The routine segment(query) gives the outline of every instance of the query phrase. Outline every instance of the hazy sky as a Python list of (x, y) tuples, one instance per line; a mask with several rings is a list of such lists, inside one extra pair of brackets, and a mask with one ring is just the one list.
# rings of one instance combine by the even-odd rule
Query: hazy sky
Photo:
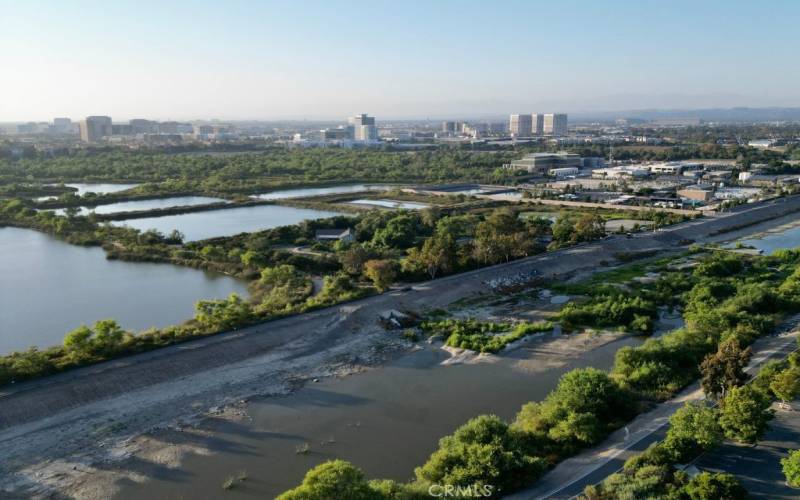
[(0, 0), (0, 121), (35, 120), (105, 114), (119, 120), (140, 117), (160, 119), (220, 118), (229, 119), (340, 118), (362, 111), (382, 117), (452, 117), (519, 112), (734, 106), (800, 106), (800, 31), (800, 0), (588, 1), (484, 1), (404, 0), (334, 1), (289, 0), (277, 1), (44, 1)]

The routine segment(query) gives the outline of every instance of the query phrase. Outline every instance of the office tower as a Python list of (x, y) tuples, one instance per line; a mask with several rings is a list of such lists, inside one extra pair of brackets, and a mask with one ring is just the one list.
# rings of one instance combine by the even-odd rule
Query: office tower
[(143, 119), (131, 119), (129, 123), (131, 129), (131, 133), (136, 134), (157, 133), (157, 122), (149, 120)]
[(88, 116), (80, 124), (80, 131), (81, 139), (85, 142), (95, 142), (104, 137), (111, 136), (113, 132), (111, 118), (106, 116)]
[(517, 137), (530, 137), (532, 133), (532, 115), (528, 114), (514, 114), (510, 115), (509, 128), (510, 133)]
[(567, 114), (544, 114), (543, 131), (544, 135), (559, 136), (563, 136), (567, 135)]
[(458, 123), (454, 121), (445, 121), (443, 122), (442, 123), (442, 132), (450, 133), (454, 133), (458, 131), (457, 129)]
[(544, 114), (532, 114), (532, 134), (536, 136), (540, 136), (544, 134)]
[(54, 118), (53, 123), (53, 129), (56, 133), (63, 134), (67, 134), (72, 133), (73, 129), (71, 119), (69, 118)]
[(349, 126), (352, 127), (354, 140), (368, 142), (378, 140), (378, 135), (377, 128), (375, 124), (375, 118), (371, 117), (366, 114), (361, 114), (348, 119)]

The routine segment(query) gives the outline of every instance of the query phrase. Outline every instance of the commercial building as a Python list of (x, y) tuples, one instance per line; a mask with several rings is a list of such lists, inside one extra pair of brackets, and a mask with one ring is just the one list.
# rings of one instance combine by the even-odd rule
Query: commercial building
[(101, 139), (101, 138), (111, 136), (113, 133), (111, 117), (106, 116), (89, 116), (80, 122), (80, 133), (81, 139), (85, 142), (95, 142)]
[(131, 119), (129, 122), (131, 129), (132, 134), (136, 134), (155, 133), (158, 131), (158, 123), (154, 121), (143, 119)]
[(449, 133), (455, 133), (459, 131), (459, 123), (454, 121), (443, 121), (442, 124), (442, 132)]
[(375, 118), (371, 117), (366, 114), (362, 114), (348, 118), (348, 125), (352, 128), (354, 141), (373, 142), (378, 140), (378, 132), (375, 123)]
[(554, 169), (567, 168), (574, 168), (579, 169), (582, 165), (582, 159), (578, 154), (565, 152), (557, 153), (537, 153), (529, 154), (520, 160), (516, 160), (504, 166), (516, 170), (524, 170), (529, 173), (543, 175)]
[(548, 175), (558, 178), (562, 178), (579, 175), (580, 169), (576, 167), (563, 167), (561, 168), (556, 168), (548, 170)]
[(528, 114), (511, 114), (509, 121), (509, 130), (512, 135), (516, 137), (530, 137), (532, 134), (532, 115)]
[(553, 113), (543, 115), (543, 134), (545, 135), (557, 137), (567, 135), (567, 114), (551, 114)]
[(536, 136), (542, 136), (544, 133), (544, 114), (531, 114), (532, 128), (532, 134)]
[(649, 169), (645, 167), (621, 166), (596, 169), (592, 171), (592, 178), (597, 179), (607, 179), (611, 180), (622, 179), (639, 179), (648, 177), (650, 173)]
[(54, 118), (53, 123), (53, 128), (54, 132), (61, 134), (69, 134), (73, 133), (73, 124), (70, 118)]
[(690, 186), (676, 191), (677, 196), (682, 198), (696, 201), (707, 202), (711, 200), (714, 195), (714, 191), (711, 189), (699, 186)]

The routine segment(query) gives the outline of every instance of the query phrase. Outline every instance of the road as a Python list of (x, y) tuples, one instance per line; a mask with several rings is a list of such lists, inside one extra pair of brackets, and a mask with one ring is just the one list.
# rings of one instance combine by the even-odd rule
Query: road
[[(599, 445), (561, 462), (555, 468), (544, 475), (533, 487), (506, 497), (515, 500), (552, 499), (570, 499), (581, 493), (586, 486), (600, 483), (608, 476), (620, 470), (627, 459), (645, 450), (650, 444), (660, 441), (665, 437), (670, 416), (687, 402), (703, 400), (705, 397), (698, 381), (686, 388), (674, 398), (658, 405), (655, 409), (640, 415), (626, 426), (611, 435)], [(797, 347), (797, 339), (800, 334), (800, 330), (794, 329), (790, 331), (758, 339), (753, 345), (753, 355), (746, 371), (753, 376), (767, 361), (785, 357)], [(795, 326), (800, 318), (796, 317), (789, 322)]]

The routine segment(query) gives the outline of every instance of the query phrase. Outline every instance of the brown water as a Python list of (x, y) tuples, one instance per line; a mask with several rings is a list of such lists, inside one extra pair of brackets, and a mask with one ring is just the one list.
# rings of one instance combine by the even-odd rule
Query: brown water
[[(371, 478), (412, 479), (414, 467), (422, 464), (437, 446), (438, 440), (471, 418), (483, 413), (493, 413), (507, 419), (512, 418), (524, 402), (544, 399), (564, 372), (577, 367), (592, 366), (610, 369), (616, 349), (641, 342), (634, 338), (622, 338), (586, 353), (559, 366), (545, 366), (548, 345), (541, 346), (538, 355), (524, 347), (492, 363), (445, 366), (438, 364), (448, 356), (440, 350), (429, 348), (407, 355), (384, 367), (348, 377), (312, 383), (292, 395), (262, 399), (249, 404), (251, 422), (212, 421), (213, 439), (198, 439), (203, 446), (211, 444), (213, 455), (189, 454), (178, 469), (147, 467), (151, 479), (143, 483), (125, 482), (116, 498), (145, 500), (180, 498), (202, 499), (231, 498), (270, 498), (298, 484), (308, 469), (326, 460), (340, 458), (353, 462)], [(223, 491), (222, 484), (227, 477), (244, 470), (249, 478), (232, 490)], [(296, 449), (306, 442), (311, 448), (308, 454), (297, 454)]]

